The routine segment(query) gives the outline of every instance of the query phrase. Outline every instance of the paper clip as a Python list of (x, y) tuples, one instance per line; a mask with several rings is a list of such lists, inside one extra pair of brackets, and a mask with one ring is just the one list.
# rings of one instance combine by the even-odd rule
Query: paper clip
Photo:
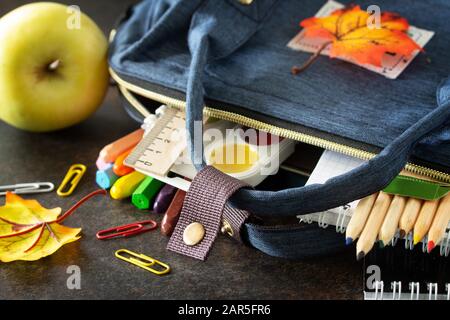
[[(150, 220), (145, 221), (137, 222), (125, 225), (99, 231), (96, 235), (97, 239), (103, 240), (121, 237), (127, 237), (139, 234), (153, 230), (157, 228), (157, 222)], [(150, 225), (149, 227), (145, 228), (146, 225)]]
[[(135, 265), (141, 268), (153, 273), (157, 275), (162, 275), (166, 274), (170, 272), (170, 267), (166, 264), (148, 256), (142, 254), (138, 254), (133, 252), (126, 249), (120, 249), (115, 252), (115, 256), (120, 259), (127, 262)], [(158, 265), (164, 268), (161, 270), (157, 270), (150, 267), (155, 266), (153, 265)], [(125, 253), (131, 256), (130, 258), (121, 255), (121, 253)]]
[(54, 187), (54, 184), (49, 182), (37, 182), (35, 183), (26, 183), (11, 185), (4, 186), (0, 186), (0, 196), (6, 195), (7, 191), (17, 194), (32, 194), (49, 192), (53, 191)]
[[(71, 195), (76, 187), (79, 183), (82, 177), (86, 171), (86, 166), (82, 164), (73, 164), (69, 169), (61, 184), (58, 188), (57, 190), (57, 194), (62, 197), (65, 197)], [(62, 191), (69, 185), (70, 185), (70, 188), (66, 191)]]

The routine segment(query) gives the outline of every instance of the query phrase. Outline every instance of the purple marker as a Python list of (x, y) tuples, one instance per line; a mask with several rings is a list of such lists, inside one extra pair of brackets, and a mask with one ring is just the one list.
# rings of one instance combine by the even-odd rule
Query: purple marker
[(157, 195), (154, 202), (153, 207), (153, 211), (156, 213), (165, 213), (173, 199), (177, 190), (178, 189), (168, 184), (166, 184), (160, 191)]

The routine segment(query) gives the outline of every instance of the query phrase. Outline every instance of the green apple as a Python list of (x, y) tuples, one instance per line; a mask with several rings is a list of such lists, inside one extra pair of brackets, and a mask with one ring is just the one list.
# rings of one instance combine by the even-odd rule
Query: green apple
[(30, 131), (40, 132), (51, 131), (67, 127), (85, 120), (99, 107), (105, 95), (109, 81), (107, 59), (108, 43), (103, 33), (93, 21), (83, 13), (75, 11), (64, 5), (47, 2), (40, 2), (22, 6), (0, 18), (0, 119), (18, 128)]

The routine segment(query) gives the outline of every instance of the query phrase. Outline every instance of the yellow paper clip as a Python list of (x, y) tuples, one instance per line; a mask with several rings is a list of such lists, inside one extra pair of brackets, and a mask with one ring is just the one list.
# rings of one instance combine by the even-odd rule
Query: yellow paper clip
[[(62, 197), (65, 197), (71, 195), (79, 183), (82, 177), (86, 171), (86, 166), (82, 164), (73, 164), (69, 169), (61, 184), (58, 188), (57, 190), (57, 194)], [(69, 185), (70, 185), (69, 189), (66, 191), (63, 190)]]
[[(157, 275), (162, 275), (166, 274), (170, 272), (170, 267), (166, 264), (148, 256), (142, 254), (138, 254), (133, 252), (126, 249), (120, 249), (115, 252), (115, 256), (120, 259), (135, 265)], [(163, 267), (163, 270), (157, 270), (150, 267), (157, 265)], [(131, 256), (130, 258), (121, 255), (121, 253), (125, 253)]]

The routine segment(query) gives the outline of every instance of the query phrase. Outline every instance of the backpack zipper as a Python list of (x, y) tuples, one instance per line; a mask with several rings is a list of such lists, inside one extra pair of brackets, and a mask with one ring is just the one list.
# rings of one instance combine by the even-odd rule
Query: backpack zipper
[[(334, 142), (321, 138), (276, 126), (235, 113), (211, 107), (205, 106), (204, 111), (205, 116), (226, 120), (231, 122), (279, 136), (343, 154), (363, 160), (371, 160), (377, 154)], [(185, 101), (157, 93), (140, 87), (128, 82), (120, 77), (115, 71), (110, 68), (110, 74), (120, 87), (127, 89), (121, 91), (133, 107), (139, 111), (144, 108), (131, 94), (127, 94), (126, 90), (137, 94), (144, 97), (181, 110), (185, 109), (186, 103)], [(406, 163), (404, 170), (410, 173), (426, 177), (443, 182), (450, 183), (450, 174), (433, 169), (411, 163)]]

